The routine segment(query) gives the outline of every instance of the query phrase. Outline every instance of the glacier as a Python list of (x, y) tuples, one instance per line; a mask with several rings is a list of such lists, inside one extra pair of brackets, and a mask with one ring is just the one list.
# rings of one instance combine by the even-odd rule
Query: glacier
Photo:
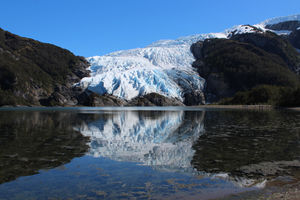
[[(76, 85), (92, 91), (101, 95), (108, 94), (127, 100), (150, 93), (157, 93), (167, 97), (175, 98), (184, 102), (184, 94), (193, 91), (202, 91), (205, 84), (205, 80), (199, 76), (197, 72), (192, 66), (194, 58), (190, 50), (190, 46), (197, 41), (213, 38), (229, 38), (235, 34), (240, 34), (258, 32), (265, 33), (267, 24), (272, 24), (290, 20), (300, 20), (300, 15), (293, 15), (293, 16), (273, 18), (252, 26), (248, 25), (238, 25), (219, 33), (200, 34), (183, 37), (173, 40), (161, 40), (153, 43), (143, 48), (118, 51), (102, 56), (95, 56), (86, 58), (92, 65), (88, 68), (90, 71), (90, 77), (84, 78)], [(278, 34), (289, 34), (287, 31), (275, 32)]]
[(99, 94), (110, 94), (126, 100), (130, 100), (139, 96), (154, 92), (172, 98), (176, 98), (182, 101), (184, 93), (192, 90), (196, 91), (198, 90), (202, 91), (204, 86), (204, 79), (199, 76), (195, 69), (191, 65), (194, 59), (190, 49), (191, 44), (197, 41), (215, 37), (224, 38), (226, 34), (208, 34), (183, 37), (176, 40), (164, 40), (156, 42), (144, 48), (120, 51), (103, 56), (95, 56), (86, 59), (92, 64), (89, 69), (91, 73), (91, 77), (86, 77), (81, 80), (80, 84), (81, 86)]

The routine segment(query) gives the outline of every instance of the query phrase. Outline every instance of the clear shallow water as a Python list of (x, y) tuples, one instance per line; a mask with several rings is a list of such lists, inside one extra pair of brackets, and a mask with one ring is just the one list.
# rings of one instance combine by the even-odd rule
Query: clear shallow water
[(55, 110), (45, 109), (27, 109), (0, 110), (0, 199), (168, 199), (209, 199), (242, 192), (256, 190), (267, 186), (270, 181), (284, 177), (288, 180), (297, 179), (296, 175), (299, 171), (300, 145), (300, 113), (294, 112), (264, 111), (241, 111), (168, 108), (149, 110), (128, 109), (124, 110), (101, 109), (61, 108)]

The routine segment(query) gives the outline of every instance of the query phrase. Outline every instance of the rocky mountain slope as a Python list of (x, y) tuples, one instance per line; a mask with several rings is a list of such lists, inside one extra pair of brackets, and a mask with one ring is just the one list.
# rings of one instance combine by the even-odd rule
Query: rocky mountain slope
[(0, 29), (0, 105), (75, 105), (78, 103), (76, 98), (74, 96), (75, 92), (73, 90), (72, 85), (89, 75), (89, 72), (85, 69), (89, 66), (87, 61), (82, 57), (75, 56), (69, 51), (50, 44), (43, 43), (30, 39), (21, 37)]
[(289, 41), (269, 31), (262, 33), (251, 33), (234, 35), (227, 39), (215, 39), (200, 41), (192, 45), (191, 49), (196, 59), (192, 66), (198, 69), (199, 75), (206, 80), (205, 94), (207, 101), (214, 102), (226, 97), (230, 97), (239, 91), (245, 91), (262, 84), (292, 87), (299, 85), (299, 77), (300, 61), (300, 55)]

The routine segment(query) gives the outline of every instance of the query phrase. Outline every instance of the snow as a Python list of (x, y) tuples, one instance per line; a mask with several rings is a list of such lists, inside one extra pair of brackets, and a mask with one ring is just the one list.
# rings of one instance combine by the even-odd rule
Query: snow
[(225, 31), (227, 34), (227, 38), (229, 38), (233, 36), (234, 35), (242, 34), (253, 33), (262, 33), (266, 30), (261, 27), (252, 26), (248, 25), (239, 25)]
[[(300, 15), (294, 15), (292, 16), (275, 18), (267, 20), (259, 24), (253, 25), (243, 25), (235, 26), (222, 32), (218, 33), (200, 34), (182, 37), (174, 40), (160, 40), (149, 45), (144, 48), (139, 48), (114, 52), (103, 56), (97, 56), (86, 58), (92, 64), (89, 68), (90, 72), (90, 77), (83, 78), (78, 85), (100, 94), (110, 94), (126, 100), (130, 100), (138, 96), (154, 92), (168, 97), (175, 98), (183, 101), (185, 93), (192, 90), (202, 91), (205, 83), (205, 80), (199, 76), (195, 69), (191, 65), (195, 58), (190, 51), (190, 46), (197, 41), (213, 38), (229, 38), (236, 34), (255, 33), (263, 33), (267, 30), (264, 26), (271, 24), (292, 20), (300, 20)], [(277, 34), (282, 35), (291, 34), (287, 31), (272, 31)]]
[(269, 25), (275, 24), (287, 21), (300, 21), (300, 15), (298, 14), (299, 15), (294, 15), (279, 17), (272, 18), (264, 21), (261, 23), (260, 24), (264, 26)]
[(274, 30), (270, 30), (273, 32), (277, 34), (278, 35), (290, 35), (292, 32), (293, 31), (285, 30), (278, 31)]
[(265, 28), (267, 25), (271, 25), (283, 22), (290, 21), (300, 21), (300, 15), (290, 15), (292, 16), (278, 17), (269, 19), (262, 22), (258, 24), (254, 25), (256, 27), (276, 33), (278, 35), (287, 35), (291, 34), (292, 31), (286, 30), (281, 30), (279, 31), (267, 29)]

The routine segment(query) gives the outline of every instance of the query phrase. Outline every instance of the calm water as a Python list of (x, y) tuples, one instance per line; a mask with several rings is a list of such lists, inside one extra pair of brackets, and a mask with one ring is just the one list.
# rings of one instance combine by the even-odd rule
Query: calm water
[(124, 110), (107, 108), (95, 110), (91, 109), (70, 108), (53, 110), (47, 109), (32, 109), (0, 110), (0, 199), (91, 199), (209, 199), (249, 191), (257, 191), (270, 186), (273, 181), (286, 183), (299, 180), (300, 168), (300, 112), (227, 110), (202, 110), (173, 108), (152, 110), (148, 108), (143, 110), (133, 109)]

